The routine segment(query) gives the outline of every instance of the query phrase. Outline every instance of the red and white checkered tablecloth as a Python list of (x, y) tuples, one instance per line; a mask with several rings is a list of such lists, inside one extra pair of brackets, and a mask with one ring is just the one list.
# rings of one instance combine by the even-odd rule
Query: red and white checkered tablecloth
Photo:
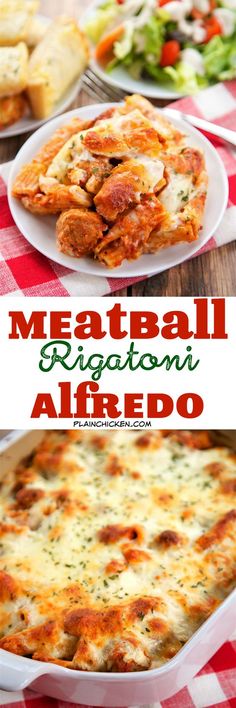
[[(144, 707), (147, 708), (219, 708), (236, 708), (236, 631), (233, 636), (221, 648), (211, 659), (208, 663), (191, 682), (188, 686), (167, 700)], [(76, 704), (39, 695), (28, 690), (17, 693), (7, 693), (0, 690), (0, 706), (7, 706), (7, 708), (75, 708)]]
[[(15, 225), (10, 213), (6, 193), (6, 187), (10, 166), (10, 162), (0, 167), (0, 295), (31, 296), (98, 296), (109, 294), (144, 278), (116, 278), (91, 276), (70, 270), (49, 260), (32, 247), (23, 237)], [(193, 98), (185, 98), (173, 104), (183, 111), (191, 113), (232, 129), (236, 129), (236, 80), (223, 84), (219, 84), (203, 91)], [(226, 244), (236, 239), (236, 152), (224, 144), (212, 139), (213, 143), (218, 151), (224, 163), (228, 175), (230, 192), (228, 208), (214, 236), (197, 255), (203, 251), (209, 250)]]

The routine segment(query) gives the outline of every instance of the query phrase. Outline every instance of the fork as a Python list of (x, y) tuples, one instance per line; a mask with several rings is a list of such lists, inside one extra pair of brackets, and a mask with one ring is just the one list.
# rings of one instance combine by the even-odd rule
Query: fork
[(119, 102), (124, 99), (126, 93), (121, 90), (117, 88), (112, 87), (103, 80), (93, 71), (91, 67), (88, 67), (82, 78), (82, 88), (92, 97), (98, 99), (99, 102)]
[(186, 114), (174, 108), (164, 107), (164, 112), (170, 119), (179, 118), (189, 123), (197, 128), (202, 130), (214, 136), (218, 137), (235, 147), (236, 147), (236, 131), (232, 130), (216, 124), (210, 122), (206, 120), (190, 114)]
[[(89, 67), (84, 74), (82, 78), (82, 86), (87, 93), (92, 97), (98, 99), (99, 102), (119, 102), (123, 100), (127, 93), (108, 84), (95, 73), (91, 67)], [(161, 108), (169, 118), (180, 118), (191, 124), (197, 128), (201, 129), (210, 134), (221, 139), (235, 147), (236, 145), (236, 131), (228, 129), (192, 115), (183, 113), (174, 108), (170, 108), (167, 106)]]

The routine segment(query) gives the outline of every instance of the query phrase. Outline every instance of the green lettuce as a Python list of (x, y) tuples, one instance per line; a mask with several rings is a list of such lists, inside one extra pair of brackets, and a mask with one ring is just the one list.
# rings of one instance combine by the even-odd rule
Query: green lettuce
[(219, 75), (219, 79), (223, 81), (232, 79), (236, 77), (236, 33), (234, 36), (230, 38), (231, 40), (229, 48), (229, 52), (227, 60), (227, 66), (221, 71)]
[(221, 80), (225, 80), (228, 78), (234, 78), (236, 74), (236, 35), (227, 38), (217, 35), (211, 39), (209, 43), (205, 46), (202, 53), (206, 74), (209, 79), (219, 78)]
[(141, 78), (143, 71), (144, 67), (143, 60), (141, 59), (134, 59), (130, 64), (128, 68), (129, 68), (129, 72), (131, 76), (134, 80), (138, 80)]
[[(144, 27), (135, 29), (132, 20), (127, 20), (124, 24), (124, 32), (121, 39), (114, 43), (114, 58), (106, 67), (108, 72), (120, 65), (124, 66), (135, 79), (139, 79), (143, 76), (148, 75), (160, 84), (171, 83), (177, 92), (192, 95), (217, 80), (228, 80), (236, 77), (236, 32), (230, 37), (215, 36), (206, 44), (199, 45), (198, 49), (202, 55), (205, 71), (204, 77), (198, 75), (193, 67), (180, 59), (174, 66), (160, 67), (160, 59), (163, 45), (166, 38), (166, 34), (175, 28), (176, 23), (171, 22), (170, 18), (165, 9), (160, 8), (154, 12)], [(114, 0), (107, 0), (97, 10), (95, 18), (87, 24), (86, 31), (92, 42), (97, 43), (104, 32), (115, 23), (120, 14), (120, 5)], [(194, 46), (191, 41), (186, 39), (186, 46)]]
[(125, 30), (121, 40), (114, 43), (114, 53), (116, 58), (121, 62), (125, 64), (128, 57), (133, 56), (139, 61), (139, 73), (140, 71), (141, 61), (145, 67), (146, 62), (156, 66), (159, 62), (161, 54), (161, 50), (164, 42), (165, 24), (163, 20), (154, 15), (153, 15), (142, 30), (135, 29), (132, 22), (128, 20), (125, 24)]
[(236, 78), (236, 64), (235, 66), (224, 71), (219, 74), (219, 77), (220, 81), (224, 81), (231, 80), (235, 78)]
[(166, 84), (169, 79), (164, 68), (159, 67), (161, 66), (156, 66), (152, 64), (146, 62), (145, 67), (145, 72), (149, 74), (148, 75), (159, 83), (163, 83)]
[(153, 14), (149, 21), (143, 29), (144, 45), (143, 51), (145, 58), (148, 57), (150, 62), (150, 56), (153, 57), (153, 62), (151, 61), (150, 63), (159, 63), (162, 47), (165, 40), (165, 21)]
[(200, 88), (202, 88), (208, 85), (207, 79), (196, 74), (196, 73), (193, 67), (183, 61), (179, 61), (174, 67), (169, 66), (164, 69), (165, 73), (172, 81), (177, 91), (185, 94), (192, 95), (198, 92)]
[(234, 79), (236, 76), (236, 35), (235, 35), (229, 51), (227, 62), (227, 67), (226, 67), (221, 71), (219, 75), (219, 79), (222, 81)]
[(90, 40), (95, 44), (99, 41), (103, 34), (116, 18), (120, 12), (120, 6), (113, 0), (106, 0), (97, 10), (94, 18), (89, 21), (85, 26), (85, 30)]

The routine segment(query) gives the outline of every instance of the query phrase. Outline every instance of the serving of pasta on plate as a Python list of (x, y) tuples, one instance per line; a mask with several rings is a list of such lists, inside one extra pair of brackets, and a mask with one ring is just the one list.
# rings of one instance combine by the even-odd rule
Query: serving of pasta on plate
[(202, 226), (207, 193), (208, 181), (204, 155), (202, 151), (190, 145), (187, 135), (167, 120), (163, 113), (139, 95), (131, 95), (121, 104), (116, 104), (89, 121), (75, 117), (56, 131), (33, 158), (31, 163), (22, 166), (13, 183), (13, 197), (20, 201), (25, 209), (37, 216), (57, 215), (56, 231), (57, 245), (60, 252), (78, 259), (85, 256), (97, 260), (111, 270), (120, 266), (124, 260), (132, 261), (147, 253), (153, 253), (181, 242), (190, 243), (197, 240)]

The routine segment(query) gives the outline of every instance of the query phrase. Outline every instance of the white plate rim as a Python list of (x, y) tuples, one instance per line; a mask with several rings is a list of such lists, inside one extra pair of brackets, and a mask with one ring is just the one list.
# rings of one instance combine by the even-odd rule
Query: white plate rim
[(127, 84), (125, 85), (122, 81), (118, 79), (110, 72), (104, 72), (93, 56), (90, 62), (91, 68), (101, 80), (114, 88), (119, 89), (127, 93), (142, 93), (143, 96), (154, 99), (171, 100), (177, 100), (184, 97), (186, 95), (164, 87), (162, 88), (160, 84), (156, 84), (151, 80), (140, 80), (140, 84), (138, 83), (123, 69), (124, 72), (127, 76)]
[[(178, 92), (173, 89), (161, 85), (151, 79), (144, 79), (137, 82), (123, 69), (125, 76), (127, 76), (127, 83), (124, 84), (111, 73), (113, 72), (105, 72), (96, 60), (93, 55), (89, 63), (92, 69), (102, 81), (115, 88), (118, 88), (128, 93), (142, 93), (143, 96), (155, 99), (172, 100), (177, 100), (187, 94)], [(80, 23), (82, 28), (84, 28), (89, 18), (95, 9), (101, 5), (102, 0), (93, 0), (89, 6), (80, 17)]]
[[(92, 104), (75, 109), (63, 115), (58, 116), (44, 125), (29, 138), (20, 149), (11, 167), (8, 183), (8, 196), (10, 211), (17, 226), (26, 239), (39, 251), (49, 259), (64, 266), (69, 269), (94, 276), (100, 276), (110, 278), (128, 278), (149, 276), (163, 272), (191, 258), (205, 246), (221, 222), (228, 202), (229, 187), (228, 180), (224, 165), (219, 155), (208, 139), (195, 128), (177, 117), (173, 122), (189, 135), (200, 137), (202, 147), (206, 146), (208, 154), (214, 161), (214, 170), (217, 174), (217, 181), (221, 180), (221, 186), (222, 200), (221, 205), (217, 204), (218, 208), (218, 213), (213, 225), (204, 236), (202, 231), (200, 237), (191, 244), (183, 244), (186, 249), (185, 255), (181, 254), (181, 244), (158, 251), (157, 254), (144, 255), (135, 261), (129, 262), (125, 261), (121, 266), (112, 270), (92, 259), (88, 258), (78, 259), (61, 253), (57, 250), (55, 238), (53, 244), (53, 253), (49, 253), (47, 247), (40, 243), (40, 247), (35, 243), (30, 226), (25, 228), (20, 218), (21, 212), (26, 218), (39, 220), (42, 225), (44, 217), (36, 216), (27, 212), (17, 199), (12, 196), (11, 191), (13, 182), (20, 166), (27, 161), (22, 159), (25, 152), (34, 145), (36, 138), (42, 138), (42, 145), (45, 141), (44, 133), (48, 132), (47, 139), (57, 127), (73, 117), (77, 116), (85, 119), (96, 115), (110, 107), (119, 104), (108, 103), (104, 104)], [(160, 258), (164, 252), (170, 255), (169, 262), (164, 266), (160, 264)], [(148, 265), (147, 259), (153, 261)], [(206, 205), (205, 218), (207, 213)], [(208, 195), (210, 190), (208, 186)]]
[[(52, 115), (45, 119), (41, 120), (34, 119), (29, 115), (28, 119), (24, 117), (12, 125), (0, 131), (0, 140), (18, 136), (33, 131), (35, 131), (43, 125), (66, 111), (76, 98), (80, 90), (82, 82), (82, 77), (80, 77), (74, 81), (58, 103)], [(51, 24), (52, 20), (51, 18), (41, 14), (37, 14), (36, 18), (41, 20), (45, 23), (45, 27), (47, 27)], [(23, 125), (19, 124), (23, 123)]]

